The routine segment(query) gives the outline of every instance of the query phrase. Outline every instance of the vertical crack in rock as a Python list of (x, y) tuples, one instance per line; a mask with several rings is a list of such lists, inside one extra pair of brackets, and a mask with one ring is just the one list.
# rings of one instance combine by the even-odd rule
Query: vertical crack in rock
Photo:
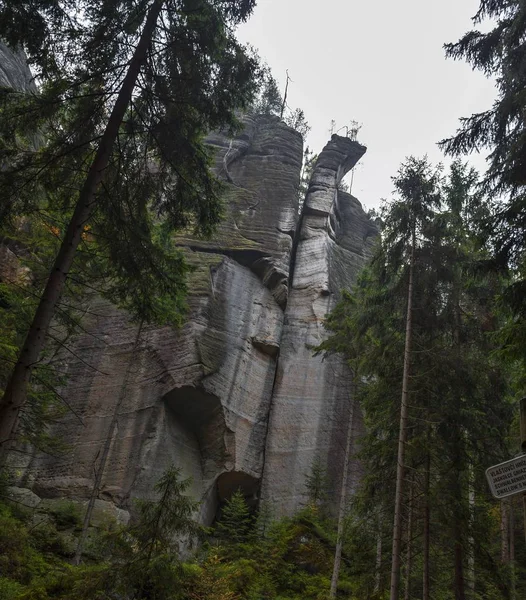
[[(171, 463), (181, 468), (183, 476), (193, 478), (191, 494), (203, 502), (199, 517), (203, 523), (212, 523), (219, 505), (238, 487), (255, 502), (264, 466), (263, 499), (272, 502), (275, 515), (291, 513), (301, 505), (305, 476), (316, 455), (330, 466), (336, 491), (349, 402), (349, 373), (341, 360), (313, 358), (311, 348), (324, 338), (323, 321), (342, 287), (349, 287), (369, 254), (376, 231), (355, 198), (337, 191), (337, 183), (365, 152), (364, 146), (334, 135), (318, 159), (298, 224), (298, 191), (302, 157), (302, 137), (274, 116), (256, 115), (243, 118), (244, 130), (233, 138), (214, 133), (207, 141), (216, 148), (215, 171), (226, 180), (225, 219), (209, 241), (179, 235), (173, 242), (182, 248), (193, 270), (189, 278), (188, 319), (180, 330), (164, 327), (145, 327), (138, 353), (131, 353), (136, 329), (126, 314), (100, 298), (92, 297), (83, 332), (72, 341), (73, 354), (62, 357), (69, 379), (62, 392), (78, 416), (69, 413), (53, 432), (61, 436), (71, 449), (64, 457), (24, 454), (19, 484), (44, 497), (89, 498), (93, 486), (95, 470), (124, 382), (128, 393), (121, 404), (101, 486), (100, 498), (125, 507), (133, 497), (150, 497), (155, 482)], [(0, 84), (32, 92), (36, 90), (23, 56), (0, 44)], [(0, 256), (0, 270), (17, 268), (6, 246)], [(356, 482), (358, 466), (353, 462), (350, 486)], [(359, 414), (354, 427), (360, 430)]]
[[(291, 283), (280, 347), (279, 362), (273, 392), (266, 445), (264, 474), (262, 486), (262, 501), (270, 504), (277, 515), (292, 514), (304, 501), (305, 479), (315, 458), (319, 458), (327, 467), (332, 483), (332, 498), (337, 496), (343, 460), (342, 453), (349, 418), (351, 375), (343, 361), (334, 356), (323, 359), (312, 355), (312, 347), (318, 345), (325, 337), (323, 323), (325, 316), (335, 305), (341, 289), (351, 287), (358, 272), (369, 258), (377, 231), (355, 198), (337, 190), (339, 181), (356, 163), (366, 151), (364, 146), (334, 134), (320, 155), (314, 168), (303, 208), (294, 249), (291, 254)], [(349, 482), (351, 489), (357, 482), (359, 465), (353, 460)], [(362, 417), (358, 414), (355, 418), (354, 431), (360, 431)]]
[[(262, 473), (266, 431), (287, 296), (292, 238), (288, 232), (296, 228), (299, 178), (302, 158), (302, 140), (299, 134), (271, 115), (246, 117), (245, 130), (232, 140), (214, 134), (209, 140), (217, 147), (216, 169), (225, 163), (233, 185), (228, 185), (225, 200), (226, 217), (213, 238), (204, 240), (181, 236), (174, 239), (194, 269), (190, 275), (187, 322), (179, 331), (168, 327), (145, 327), (144, 338), (131, 370), (102, 480), (100, 496), (122, 506), (130, 505), (133, 497), (148, 497), (163, 471), (172, 463), (181, 468), (183, 476), (193, 478), (191, 494), (202, 501), (200, 521), (211, 523), (228, 486), (239, 482), (248, 497), (256, 497)], [(130, 359), (130, 344), (135, 330), (125, 313), (100, 298), (94, 298), (84, 324), (86, 332), (78, 335), (72, 343), (76, 357), (64, 356), (70, 378), (62, 391), (85, 426), (69, 415), (55, 428), (72, 450), (63, 457), (48, 457), (37, 454), (21, 465), (21, 481), (43, 497), (87, 498), (91, 494), (98, 459)]]

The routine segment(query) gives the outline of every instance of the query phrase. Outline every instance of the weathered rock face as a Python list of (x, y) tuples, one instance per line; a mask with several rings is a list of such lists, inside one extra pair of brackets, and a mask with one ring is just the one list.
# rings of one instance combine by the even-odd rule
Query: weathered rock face
[[(324, 317), (334, 307), (342, 288), (350, 288), (358, 272), (369, 257), (377, 231), (355, 198), (336, 189), (341, 178), (355, 164), (367, 149), (348, 139), (334, 136), (321, 153), (314, 169), (304, 207), (295, 259), (293, 277), (280, 348), (280, 357), (273, 395), (266, 448), (262, 498), (278, 514), (292, 514), (305, 500), (305, 480), (315, 460), (327, 469), (331, 483), (331, 498), (338, 499), (348, 426), (353, 428), (353, 439), (363, 430), (360, 409), (353, 403), (351, 374), (339, 357), (314, 357), (312, 348), (320, 343), (326, 335), (323, 326)], [(351, 461), (348, 482), (351, 489), (357, 484), (358, 462)]]
[[(180, 237), (176, 240), (195, 269), (191, 277), (188, 320), (180, 330), (131, 324), (126, 314), (97, 297), (86, 308), (85, 333), (79, 335), (64, 359), (69, 378), (63, 394), (72, 410), (57, 429), (71, 449), (63, 458), (17, 454), (19, 478), (14, 493), (40, 504), (40, 499), (72, 498), (81, 504), (91, 495), (106, 441), (110, 441), (98, 499), (113, 506), (128, 509), (132, 498), (151, 496), (153, 484), (172, 462), (193, 480), (192, 494), (202, 501), (201, 521), (211, 523), (220, 502), (241, 486), (247, 497), (271, 502), (274, 514), (292, 513), (304, 500), (305, 478), (315, 457), (327, 465), (337, 494), (352, 400), (350, 374), (341, 360), (314, 358), (310, 349), (324, 338), (323, 319), (336, 302), (340, 289), (349, 286), (367, 259), (376, 231), (355, 198), (337, 191), (338, 182), (366, 151), (358, 143), (334, 135), (317, 162), (302, 213), (298, 216), (298, 188), (302, 156), (301, 136), (272, 116), (246, 117), (244, 131), (232, 140), (216, 134), (209, 139), (216, 148), (216, 170), (228, 183), (225, 201), (226, 217), (215, 238), (206, 241)], [(21, 57), (15, 56), (0, 43), (0, 84), (26, 89), (33, 84)], [(358, 432), (361, 427), (359, 407), (354, 407), (352, 427)], [(13, 269), (8, 251), (4, 248), (3, 269)], [(352, 461), (350, 487), (356, 484), (357, 464)]]
[(0, 40), (0, 87), (13, 88), (17, 90), (28, 91), (35, 91), (36, 89), (31, 72), (27, 65), (26, 58), (22, 52), (13, 52), (5, 43)]
[(25, 469), (25, 482), (40, 496), (88, 497), (104, 444), (117, 409), (117, 425), (104, 471), (100, 497), (125, 507), (131, 497), (148, 495), (159, 476), (172, 461), (193, 479), (193, 495), (203, 500), (203, 522), (212, 521), (219, 500), (241, 486), (249, 496), (255, 496), (261, 479), (268, 417), (287, 298), (289, 268), (298, 203), (297, 193), (302, 157), (302, 137), (272, 116), (247, 118), (245, 131), (230, 144), (216, 137), (218, 169), (228, 168), (227, 218), (213, 241), (178, 239), (196, 270), (191, 279), (188, 322), (179, 332), (169, 328), (144, 328), (137, 341), (137, 327), (129, 323), (125, 314), (99, 299), (90, 305), (85, 326), (89, 334), (80, 336), (72, 348), (75, 356), (67, 357), (69, 382), (64, 392), (74, 411), (59, 429), (72, 450), (61, 460), (35, 456)]

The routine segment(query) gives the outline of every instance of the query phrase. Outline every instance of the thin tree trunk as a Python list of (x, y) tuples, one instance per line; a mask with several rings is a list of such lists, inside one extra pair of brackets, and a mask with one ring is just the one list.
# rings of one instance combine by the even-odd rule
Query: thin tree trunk
[(15, 436), (19, 420), (19, 414), (27, 399), (27, 389), (33, 367), (37, 364), (46, 339), (46, 335), (61, 296), (85, 226), (93, 213), (97, 202), (96, 193), (108, 165), (112, 150), (124, 117), (129, 105), (139, 72), (147, 57), (147, 52), (164, 0), (154, 0), (149, 10), (141, 36), (133, 55), (94, 158), (80, 193), (73, 216), (70, 221), (38, 307), (23, 346), (0, 403), (0, 465), (4, 463)]
[(353, 423), (355, 399), (353, 394), (350, 405), (349, 418), (347, 430), (346, 446), (345, 450), (343, 470), (341, 484), (341, 490), (338, 516), (337, 539), (329, 597), (333, 599), (336, 595), (339, 578), (343, 541), (343, 537), (345, 516), (347, 496), (347, 489), (348, 475), (353, 436)]
[(515, 522), (513, 500), (510, 498), (509, 509), (509, 548), (510, 570), (510, 600), (515, 600), (516, 596), (516, 575), (515, 552)]
[(473, 530), (475, 518), (475, 499), (474, 476), (474, 471), (473, 466), (470, 462), (468, 473), (469, 480), (468, 487), (469, 519), (469, 533), (468, 544), (469, 548), (468, 563), (468, 570), (467, 585), (470, 592), (470, 600), (473, 600), (475, 593), (475, 546)]
[[(454, 463), (452, 487), (454, 498), (455, 507), (453, 519), (454, 565), (454, 586), (455, 600), (465, 600), (464, 559), (464, 541), (462, 515), (463, 500), (461, 476), (463, 464), (462, 459), (463, 451), (462, 444), (463, 434), (460, 426), (457, 421), (454, 425), (453, 451), (454, 453), (453, 459)], [(461, 344), (460, 339), (461, 329), (460, 288), (459, 274), (456, 270), (454, 293), (455, 320), (453, 333), (456, 350), (461, 353)], [(458, 397), (456, 411), (459, 416), (461, 399)]]
[(411, 364), (412, 318), (413, 287), (414, 265), (416, 234), (415, 225), (413, 225), (411, 255), (410, 259), (406, 327), (402, 389), (397, 464), (394, 519), (393, 530), (391, 579), (390, 590), (390, 600), (399, 600), (402, 529), (402, 502), (404, 493), (405, 459), (405, 448), (407, 436), (408, 403), (409, 387), (409, 376)]
[(454, 501), (453, 532), (454, 573), (454, 588), (455, 600), (465, 600), (464, 558), (464, 541), (463, 522), (462, 518), (463, 512), (462, 507), (463, 503), (462, 492), (462, 488), (460, 478), (461, 473), (460, 456), (461, 432), (457, 431), (456, 439), (454, 443), (455, 461), (455, 467), (452, 472), (453, 479), (452, 484), (452, 488)]
[(285, 111), (288, 92), (288, 88), (290, 79), (287, 69), (286, 74), (286, 84), (280, 114), (280, 119), (283, 119), (284, 111)]
[(454, 578), (455, 600), (465, 600), (464, 578), (463, 561), (462, 528), (458, 516), (455, 516), (455, 521), (454, 534), (455, 538), (454, 545)]
[(509, 536), (509, 501), (506, 499), (502, 500), (500, 505), (501, 511), (500, 531), (501, 533), (501, 562), (504, 564), (509, 564), (510, 559)]
[(378, 516), (376, 552), (375, 574), (375, 578), (374, 593), (377, 594), (380, 592), (381, 584), (382, 554), (382, 527), (381, 516), (379, 512)]
[(428, 452), (426, 460), (424, 479), (423, 502), (424, 500), (423, 515), (423, 589), (422, 600), (429, 600), (430, 596), (430, 468), (431, 466), (430, 455)]
[(82, 530), (78, 542), (74, 560), (75, 565), (80, 564), (83, 550), (87, 535), (95, 502), (98, 497), (103, 477), (115, 430), (117, 426), (120, 409), (126, 396), (128, 380), (135, 361), (136, 352), (139, 344), (143, 324), (141, 320), (138, 329), (131, 355), (126, 370), (118, 399), (114, 409), (107, 436), (105, 440), (99, 465), (85, 515)]
[(412, 555), (413, 517), (414, 487), (414, 481), (411, 479), (410, 485), (409, 500), (408, 513), (407, 536), (406, 559), (406, 578), (405, 585), (404, 600), (409, 600), (411, 596), (411, 582), (412, 560)]

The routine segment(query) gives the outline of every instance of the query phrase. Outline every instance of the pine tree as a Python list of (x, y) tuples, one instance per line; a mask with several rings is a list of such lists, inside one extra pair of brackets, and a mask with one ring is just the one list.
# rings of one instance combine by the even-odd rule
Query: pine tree
[[(145, 320), (177, 321), (184, 306), (183, 295), (186, 269), (182, 256), (169, 246), (169, 232), (186, 227), (202, 234), (210, 233), (221, 217), (220, 185), (210, 172), (211, 156), (202, 139), (209, 130), (237, 125), (235, 110), (248, 106), (255, 88), (256, 61), (235, 39), (232, 27), (249, 17), (255, 2), (251, 0), (150, 0), (136, 6), (120, 0), (84, 3), (80, 8), (63, 1), (38, 3), (16, 0), (0, 7), (0, 35), (13, 47), (25, 48), (41, 86), (41, 94), (23, 96), (2, 90), (2, 118), (0, 122), (2, 144), (0, 189), (3, 199), (0, 222), (14, 224), (18, 215), (25, 215), (60, 206), (69, 219), (61, 233), (62, 242), (31, 325), (0, 404), (0, 447), (3, 460), (16, 432), (21, 408), (26, 404), (29, 377), (44, 348), (45, 339), (87, 226), (108, 259), (107, 291), (112, 298)], [(35, 131), (43, 131), (44, 146), (31, 153), (19, 142)]]

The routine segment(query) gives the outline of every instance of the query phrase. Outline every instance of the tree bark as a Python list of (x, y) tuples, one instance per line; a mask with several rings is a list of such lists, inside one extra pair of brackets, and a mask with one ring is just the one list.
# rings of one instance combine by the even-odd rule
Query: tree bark
[(412, 317), (413, 286), (416, 234), (416, 227), (413, 223), (411, 256), (410, 256), (406, 328), (401, 403), (397, 464), (394, 518), (392, 548), (392, 559), (390, 593), (390, 600), (399, 600), (402, 529), (402, 502), (404, 493), (405, 461), (405, 448), (407, 437), (408, 404), (409, 388), (409, 378), (411, 363)]
[(106, 438), (104, 444), (100, 461), (84, 518), (82, 530), (80, 534), (74, 559), (74, 565), (80, 565), (83, 550), (89, 527), (94, 506), (99, 493), (103, 477), (115, 430), (117, 426), (120, 409), (126, 396), (128, 380), (135, 361), (136, 352), (139, 345), (143, 322), (140, 322), (132, 351), (126, 370), (118, 399), (116, 403)]
[(141, 36), (133, 55), (97, 150), (79, 195), (75, 209), (63, 239), (44, 291), (17, 361), (6, 388), (4, 396), (0, 401), (0, 465), (4, 464), (15, 438), (20, 412), (27, 400), (27, 389), (32, 371), (39, 358), (45, 342), (46, 335), (62, 293), (86, 224), (94, 211), (97, 202), (96, 193), (108, 165), (112, 150), (119, 133), (119, 129), (129, 105), (139, 72), (147, 57), (148, 49), (164, 0), (154, 0), (149, 10)]
[(454, 562), (455, 566), (454, 571), (454, 578), (455, 600), (465, 600), (464, 575), (463, 562), (464, 558), (463, 557), (462, 532), (462, 527), (458, 517), (455, 517), (455, 530), (454, 537), (455, 535), (454, 548)]
[(468, 569), (467, 586), (469, 590), (470, 600), (473, 600), (475, 595), (475, 583), (476, 579), (475, 572), (475, 545), (473, 529), (474, 529), (475, 517), (475, 499), (474, 476), (474, 469), (472, 464), (470, 462), (468, 469), (468, 475), (469, 479), (468, 484), (469, 521), (469, 533), (468, 544), (469, 548), (468, 563)]
[(510, 499), (509, 508), (509, 549), (510, 571), (510, 600), (516, 600), (516, 575), (515, 552), (515, 517), (514, 512), (513, 499)]
[(347, 489), (348, 475), (351, 452), (353, 436), (353, 424), (355, 399), (353, 394), (350, 405), (348, 426), (347, 429), (346, 444), (342, 477), (340, 499), (338, 515), (337, 540), (335, 552), (329, 598), (335, 598), (339, 579), (343, 541), (344, 526), (347, 494)]
[(406, 558), (406, 576), (404, 596), (404, 600), (409, 600), (411, 596), (411, 582), (412, 560), (412, 555), (413, 517), (414, 487), (414, 482), (412, 479), (410, 483), (409, 499), (408, 514), (407, 535)]
[[(464, 436), (459, 422), (455, 419), (454, 426), (453, 457), (454, 467), (452, 471), (452, 487), (454, 499), (453, 532), (454, 554), (454, 586), (455, 600), (465, 600), (464, 557), (464, 552), (463, 509), (463, 499), (461, 478), (463, 463), (462, 457), (464, 448), (462, 443)], [(460, 354), (461, 351), (461, 330), (460, 287), (459, 272), (455, 271), (454, 299), (455, 317), (453, 334), (455, 347)], [(455, 417), (460, 417), (461, 407), (461, 398), (457, 398)]]
[(424, 482), (423, 499), (424, 503), (423, 512), (423, 589), (422, 600), (429, 600), (430, 596), (430, 466), (431, 468), (430, 453), (427, 453), (424, 477)]
[(507, 499), (502, 500), (500, 505), (501, 511), (500, 531), (501, 533), (501, 562), (504, 564), (509, 564), (510, 559), (509, 536), (509, 500)]
[(377, 594), (380, 592), (381, 586), (382, 552), (382, 535), (381, 518), (379, 514), (378, 519), (378, 528), (377, 535), (376, 552), (375, 575), (374, 593)]
[(286, 83), (282, 104), (280, 114), (280, 119), (283, 119), (284, 111), (285, 111), (288, 92), (288, 88), (290, 79), (287, 69), (286, 74)]

